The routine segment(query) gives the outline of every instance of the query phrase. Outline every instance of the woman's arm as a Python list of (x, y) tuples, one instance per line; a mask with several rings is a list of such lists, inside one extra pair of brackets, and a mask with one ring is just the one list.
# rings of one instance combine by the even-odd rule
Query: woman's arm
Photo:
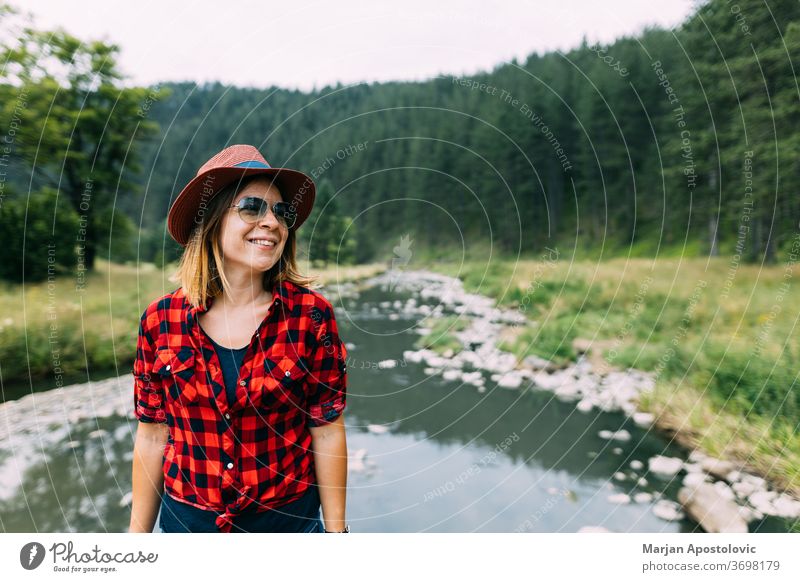
[(317, 483), (319, 488), (325, 530), (336, 532), (343, 530), (345, 526), (346, 493), (347, 471), (347, 450), (344, 420), (344, 414), (340, 414), (334, 421), (324, 425), (310, 428)]
[(164, 484), (163, 465), (162, 467), (164, 450), (169, 435), (167, 423), (152, 423), (139, 421), (134, 447), (132, 485), (132, 506), (129, 533), (152, 533), (158, 513)]

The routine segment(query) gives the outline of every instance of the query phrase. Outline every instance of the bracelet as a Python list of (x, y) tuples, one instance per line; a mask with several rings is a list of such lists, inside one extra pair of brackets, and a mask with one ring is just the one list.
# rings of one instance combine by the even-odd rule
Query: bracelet
[(344, 530), (337, 532), (325, 530), (323, 525), (323, 532), (326, 533), (350, 533), (350, 530), (349, 525), (346, 525), (344, 529)]

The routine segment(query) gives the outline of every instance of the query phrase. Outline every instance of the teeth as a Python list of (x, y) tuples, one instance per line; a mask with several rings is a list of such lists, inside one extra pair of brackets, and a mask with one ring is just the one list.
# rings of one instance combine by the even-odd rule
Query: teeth
[(248, 242), (262, 246), (275, 246), (275, 243), (270, 241), (262, 240), (252, 240)]

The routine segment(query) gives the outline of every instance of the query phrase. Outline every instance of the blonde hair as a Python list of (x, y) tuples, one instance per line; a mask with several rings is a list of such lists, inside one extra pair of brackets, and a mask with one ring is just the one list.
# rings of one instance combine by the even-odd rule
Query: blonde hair
[[(205, 308), (208, 299), (216, 297), (231, 288), (222, 269), (223, 259), (220, 242), (220, 236), (223, 219), (227, 210), (240, 191), (253, 180), (265, 177), (261, 175), (251, 175), (227, 185), (209, 200), (206, 211), (199, 218), (181, 256), (177, 270), (169, 277), (170, 281), (180, 284), (187, 300), (192, 306)], [(296, 259), (297, 242), (295, 230), (290, 229), (281, 257), (275, 265), (264, 273), (263, 282), (265, 291), (271, 291), (273, 286), (287, 280), (298, 285), (308, 287), (316, 281), (317, 277), (302, 275), (297, 268)]]

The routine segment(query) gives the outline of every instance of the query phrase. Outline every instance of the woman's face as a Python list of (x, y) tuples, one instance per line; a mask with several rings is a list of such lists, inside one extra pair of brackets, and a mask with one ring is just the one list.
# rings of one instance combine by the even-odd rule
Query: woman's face
[(237, 209), (229, 208), (223, 217), (220, 236), (222, 253), (224, 258), (226, 271), (232, 268), (243, 268), (249, 271), (265, 272), (277, 263), (282, 254), (288, 235), (288, 228), (277, 220), (272, 211), (273, 204), (282, 200), (280, 191), (265, 177), (255, 179), (246, 185), (233, 200), (232, 205), (236, 205), (244, 197), (259, 197), (269, 202), (270, 211), (260, 220), (251, 225), (240, 218)]

